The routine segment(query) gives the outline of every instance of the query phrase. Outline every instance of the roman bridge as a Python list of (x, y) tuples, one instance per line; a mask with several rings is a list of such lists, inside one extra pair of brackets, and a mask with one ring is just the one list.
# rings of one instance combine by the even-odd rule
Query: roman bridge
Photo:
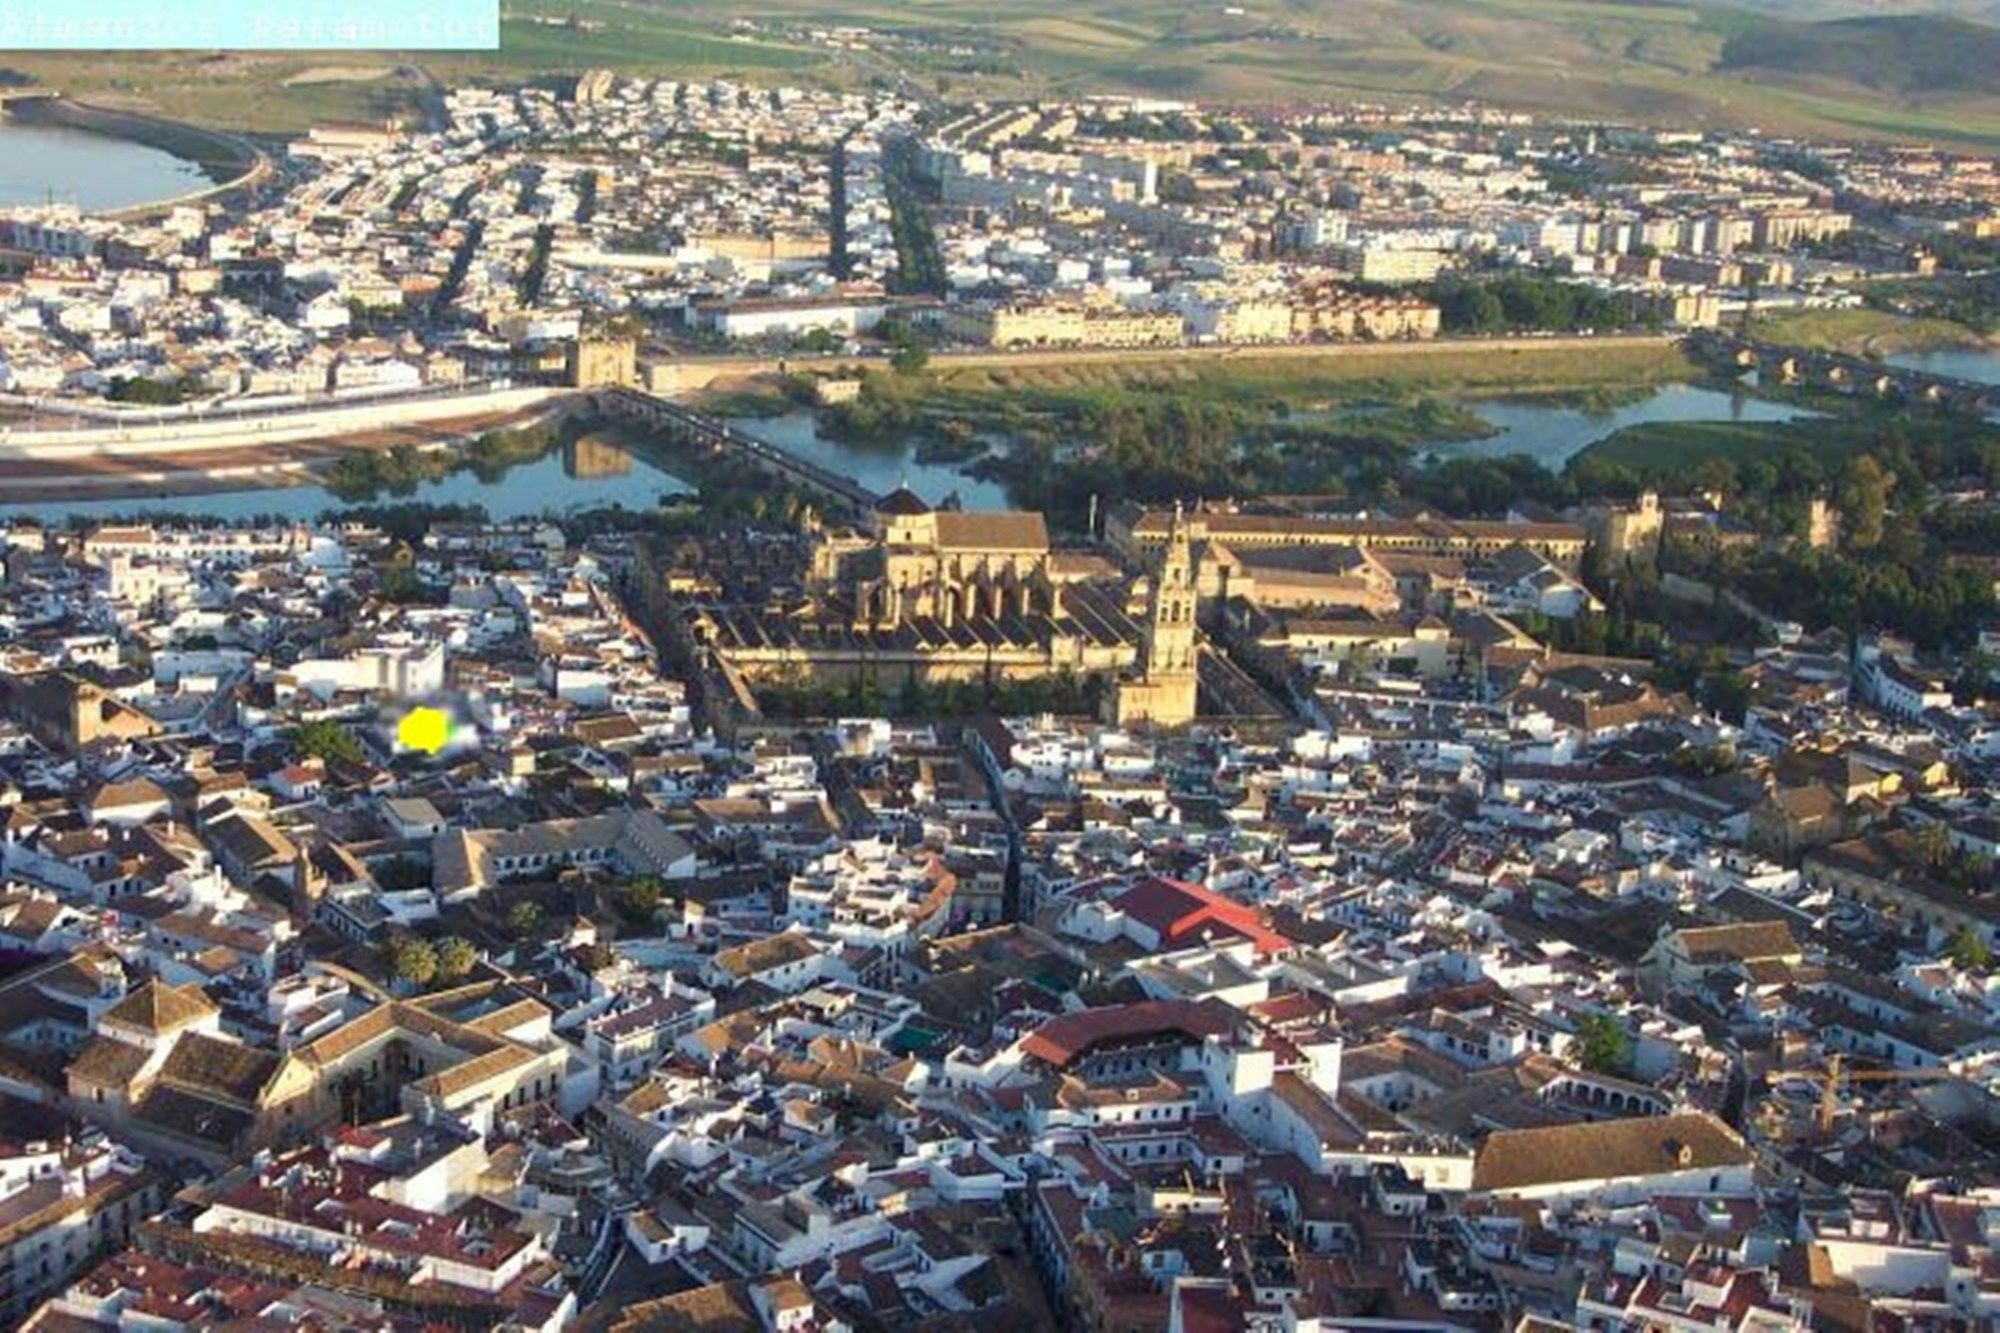
[(1877, 361), (1844, 353), (1768, 343), (1715, 332), (1703, 332), (1688, 337), (1689, 352), (1708, 363), (1738, 371), (1755, 370), (1782, 383), (1816, 387), (1850, 394), (1902, 399), (1978, 416), (2000, 414), (2000, 386)]
[(880, 497), (851, 478), (827, 469), (721, 420), (678, 403), (631, 388), (615, 387), (591, 390), (581, 396), (583, 407), (610, 419), (640, 426), (673, 441), (719, 455), (728, 455), (778, 479), (798, 484), (861, 515), (870, 512)]

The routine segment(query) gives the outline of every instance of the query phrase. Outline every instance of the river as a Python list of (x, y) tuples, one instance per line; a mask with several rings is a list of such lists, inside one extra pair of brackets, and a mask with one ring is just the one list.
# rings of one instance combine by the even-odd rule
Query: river
[(436, 481), (420, 483), (406, 495), (386, 492), (359, 501), (339, 498), (322, 486), (263, 487), (210, 493), (0, 504), (0, 517), (32, 517), (54, 524), (73, 518), (100, 520), (126, 516), (179, 514), (233, 521), (272, 516), (288, 520), (311, 520), (328, 511), (365, 503), (480, 504), (496, 521), (619, 506), (630, 509), (651, 509), (665, 497), (691, 493), (693, 488), (640, 455), (612, 441), (593, 437), (509, 468), (490, 485), (466, 469)]
[(163, 151), (123, 139), (67, 127), (24, 124), (0, 117), (0, 204), (70, 204), (86, 211), (113, 210), (172, 198), (207, 187), (211, 182), (198, 166)]
[[(566, 513), (597, 507), (651, 508), (665, 496), (689, 493), (693, 488), (648, 458), (601, 436), (513, 467), (489, 485), (468, 470), (418, 485), (409, 495), (380, 494), (362, 502), (344, 501), (318, 484), (86, 500), (35, 501), (0, 504), (0, 516), (36, 516), (50, 521), (146, 514), (199, 514), (227, 520), (269, 515), (305, 520), (354, 503), (418, 502), (482, 505), (495, 519)], [(1587, 446), (1627, 426), (1646, 422), (1731, 420), (1782, 421), (1812, 414), (1793, 407), (1692, 385), (1670, 385), (1637, 402), (1601, 411), (1515, 399), (1480, 400), (1467, 404), (1502, 433), (1487, 438), (1434, 444), (1421, 452), (1429, 459), (1496, 457), (1522, 453), (1555, 470)], [(796, 412), (774, 418), (734, 418), (731, 424), (830, 470), (853, 477), (870, 490), (883, 494), (905, 483), (933, 505), (955, 496), (968, 509), (1005, 508), (1010, 501), (1002, 484), (969, 477), (954, 463), (918, 463), (912, 442), (856, 443), (821, 436), (813, 413)]]
[[(1589, 409), (1523, 399), (1481, 399), (1465, 404), (1500, 432), (1488, 437), (1431, 444), (1418, 452), (1423, 459), (1488, 458), (1524, 454), (1552, 470), (1560, 470), (1577, 452), (1625, 427), (1652, 422), (1695, 421), (1780, 422), (1818, 414), (1792, 406), (1696, 385), (1669, 384), (1638, 401), (1606, 409)], [(917, 462), (912, 442), (857, 443), (827, 438), (818, 431), (813, 413), (798, 412), (772, 418), (735, 420), (733, 424), (828, 469), (851, 476), (880, 494), (904, 483), (934, 505), (955, 493), (968, 509), (1005, 507), (1008, 501), (1003, 485), (967, 476), (956, 464)]]
[(851, 477), (876, 494), (885, 494), (904, 484), (935, 506), (955, 493), (966, 509), (997, 509), (1009, 504), (1002, 484), (972, 478), (950, 463), (921, 463), (915, 460), (915, 445), (912, 441), (859, 443), (828, 438), (819, 433), (814, 413), (798, 412), (770, 418), (732, 420), (734, 425), (815, 464)]
[(1818, 414), (1784, 404), (1694, 385), (1676, 384), (1660, 388), (1641, 401), (1605, 409), (1556, 406), (1525, 399), (1474, 400), (1466, 405), (1501, 432), (1486, 438), (1430, 445), (1419, 452), (1425, 459), (1486, 458), (1523, 454), (1555, 472), (1585, 448), (1628, 426), (1660, 422), (1730, 421), (1780, 422)]
[(1898, 354), (1884, 358), (1890, 364), (1971, 381), (2000, 384), (2000, 345), (1981, 348), (1953, 348), (1921, 353)]

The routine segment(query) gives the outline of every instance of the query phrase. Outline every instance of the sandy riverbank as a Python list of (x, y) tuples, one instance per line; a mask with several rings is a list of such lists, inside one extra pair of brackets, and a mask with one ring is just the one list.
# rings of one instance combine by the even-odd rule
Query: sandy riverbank
[(348, 435), (336, 440), (302, 441), (256, 447), (137, 456), (97, 454), (54, 462), (39, 459), (0, 458), (0, 504), (185, 496), (319, 484), (322, 472), (343, 457), (359, 451), (378, 451), (404, 445), (428, 450), (462, 445), (488, 432), (528, 425), (549, 415), (544, 408), (506, 413), (491, 413)]

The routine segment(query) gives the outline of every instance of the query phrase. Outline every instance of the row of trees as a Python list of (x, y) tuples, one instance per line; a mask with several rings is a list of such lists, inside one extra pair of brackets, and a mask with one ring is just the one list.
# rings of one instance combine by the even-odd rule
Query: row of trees
[(399, 983), (421, 989), (438, 982), (451, 983), (467, 977), (478, 960), (476, 950), (467, 940), (457, 936), (448, 936), (434, 942), (416, 935), (400, 933), (391, 935), (382, 946), (383, 961), (393, 979)]
[[(434, 984), (454, 984), (468, 976), (479, 959), (477, 949), (465, 938), (450, 934), (434, 941), (408, 932), (395, 932), (380, 945), (381, 959), (393, 981), (422, 990)], [(534, 936), (541, 928), (544, 918), (541, 906), (526, 898), (510, 905), (504, 922), (509, 935), (520, 940)]]
[(1646, 322), (1647, 316), (1631, 296), (1559, 279), (1521, 273), (1488, 281), (1458, 277), (1441, 278), (1423, 289), (1425, 295), (1439, 306), (1442, 325), (1447, 332), (1473, 334), (1529, 330), (1571, 332), (1587, 329), (1618, 328)]
[(914, 140), (897, 139), (884, 147), (884, 186), (891, 214), (891, 232), (897, 255), (897, 268), (891, 284), (897, 292), (943, 295), (947, 287), (943, 261), (931, 218), (918, 189)]
[(143, 377), (120, 377), (113, 380), (106, 394), (108, 400), (125, 404), (153, 406), (170, 406), (185, 403), (199, 392), (198, 386), (183, 376), (164, 380)]
[(759, 698), (767, 714), (780, 717), (807, 718), (880, 714), (928, 717), (972, 717), (989, 713), (1013, 716), (1039, 714), (1096, 715), (1103, 701), (1104, 681), (1098, 676), (1081, 677), (1069, 671), (1028, 680), (982, 679), (925, 683), (907, 676), (899, 680), (857, 678), (837, 685), (767, 684), (759, 689)]

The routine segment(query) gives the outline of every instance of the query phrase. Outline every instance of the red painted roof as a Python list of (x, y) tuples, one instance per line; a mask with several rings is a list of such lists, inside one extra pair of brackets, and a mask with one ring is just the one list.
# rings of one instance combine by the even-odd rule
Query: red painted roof
[(1121, 912), (1155, 930), (1165, 948), (1192, 947), (1215, 933), (1226, 932), (1247, 939), (1263, 954), (1288, 950), (1293, 942), (1267, 926), (1255, 910), (1193, 883), (1161, 877), (1149, 877), (1139, 880), (1112, 900)]
[(1189, 1286), (1177, 1286), (1173, 1293), (1180, 1306), (1181, 1317), (1180, 1324), (1185, 1333), (1239, 1333), (1248, 1327), (1245, 1313), (1237, 1293), (1227, 1289)]
[(1236, 1026), (1230, 1008), (1216, 1000), (1149, 1001), (1087, 1010), (1051, 1018), (1021, 1043), (1023, 1052), (1056, 1067), (1066, 1067), (1096, 1045), (1107, 1042), (1179, 1033), (1193, 1041), (1227, 1034)]

